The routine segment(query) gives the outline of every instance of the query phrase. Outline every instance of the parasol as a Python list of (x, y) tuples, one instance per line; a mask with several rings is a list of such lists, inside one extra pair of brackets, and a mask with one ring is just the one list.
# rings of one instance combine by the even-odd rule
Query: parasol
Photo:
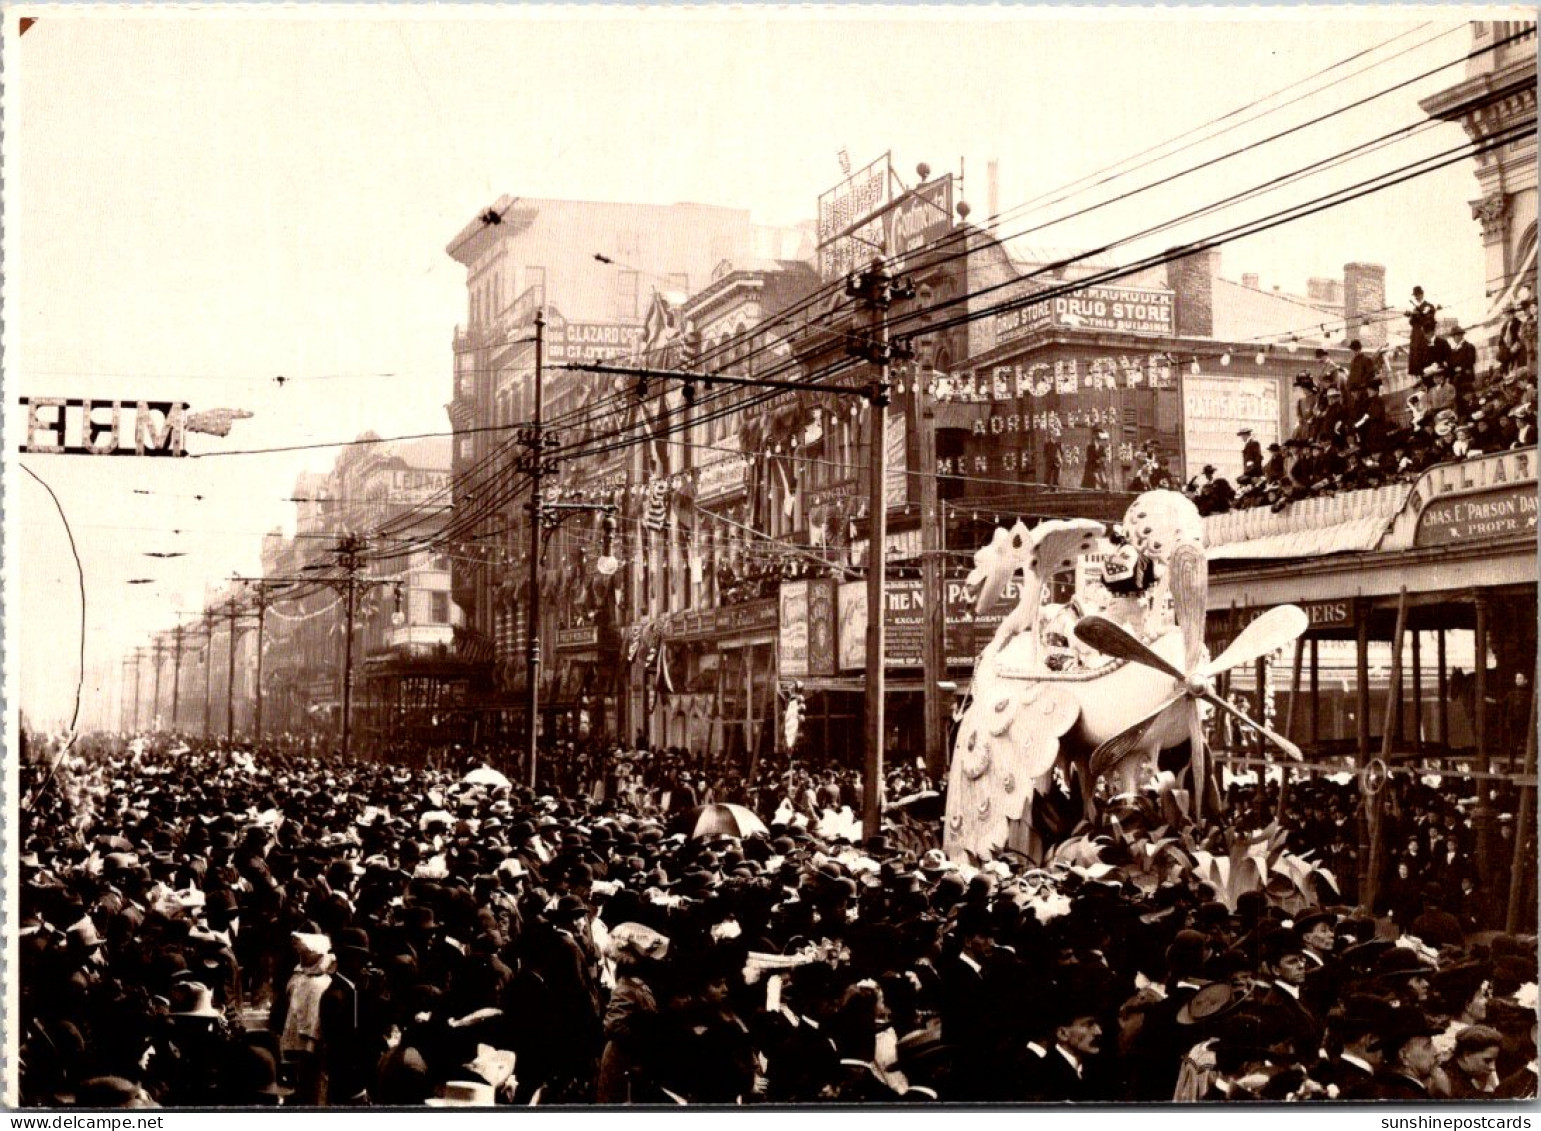
[(719, 836), (740, 838), (758, 833), (767, 834), (768, 830), (763, 821), (747, 808), (736, 804), (717, 803), (703, 806), (692, 812), (690, 819), (691, 839), (702, 839)]
[(461, 785), (486, 786), (493, 789), (511, 789), (511, 782), (505, 775), (487, 766), (481, 766), (465, 775), (461, 780)]

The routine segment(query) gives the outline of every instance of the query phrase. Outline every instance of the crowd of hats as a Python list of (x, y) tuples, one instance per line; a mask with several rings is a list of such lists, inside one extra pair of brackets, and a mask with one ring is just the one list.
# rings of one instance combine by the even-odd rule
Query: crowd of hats
[[(1324, 361), (1315, 373), (1304, 371), (1295, 377), (1297, 425), (1292, 437), (1267, 445), (1260, 460), (1247, 465), (1235, 484), (1216, 478), (1211, 465), (1188, 488), (1203, 514), (1265, 506), (1280, 512), (1297, 500), (1343, 491), (1370, 488), (1412, 479), (1434, 465), (1536, 445), (1536, 371), (1533, 345), (1534, 319), (1512, 333), (1517, 346), (1479, 379), (1474, 370), (1449, 360), (1466, 338), (1458, 325), (1435, 340), (1434, 358), (1418, 366), (1413, 389), (1405, 398), (1386, 396), (1379, 364), (1365, 359), (1360, 373)], [(1238, 435), (1238, 445), (1252, 440), (1249, 429)]]
[[(967, 868), (929, 850), (801, 818), (790, 798), (764, 834), (696, 840), (689, 814), (639, 815), (622, 802), (464, 783), (465, 772), (162, 748), (88, 750), (24, 775), (19, 857), (21, 1098), (24, 1104), (217, 1106), (296, 1102), (342, 1105), (635, 1102), (748, 1103), (1170, 1099), (1201, 1081), (1196, 1098), (1330, 1094), (1306, 1082), (1360, 1026), (1387, 1041), (1417, 1023), (1458, 1043), (1480, 999), (1502, 1040), (1500, 1071), (1533, 1060), (1535, 937), (1469, 933), (1442, 948), (1384, 936), (1396, 929), (1344, 906), (1281, 907), (1259, 890), (1234, 899), (1186, 874), (1142, 884), (1127, 859), (1033, 868), (1020, 860)], [(1331, 924), (1337, 973), (1302, 1020), (1271, 981), (1318, 924)], [(1068, 1040), (1082, 1069), (1064, 1078), (1044, 1056)], [(1223, 819), (1247, 821), (1257, 813), (1243, 804)]]

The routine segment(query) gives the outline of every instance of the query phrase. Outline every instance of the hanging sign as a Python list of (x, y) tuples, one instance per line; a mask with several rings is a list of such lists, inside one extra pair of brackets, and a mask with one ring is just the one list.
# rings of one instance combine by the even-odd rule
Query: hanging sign
[(50, 397), (25, 397), (20, 400), (27, 413), (21, 451), (27, 454), (182, 456), (186, 454), (187, 404), (170, 401), (129, 401)]

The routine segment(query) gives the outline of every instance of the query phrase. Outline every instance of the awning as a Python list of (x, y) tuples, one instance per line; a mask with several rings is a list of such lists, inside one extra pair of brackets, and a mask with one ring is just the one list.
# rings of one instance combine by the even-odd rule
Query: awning
[[(851, 677), (805, 677), (798, 680), (806, 691), (842, 692), (856, 694), (864, 694), (866, 690), (864, 676), (853, 676)], [(925, 687), (925, 680), (919, 677), (899, 678), (888, 676), (885, 681), (885, 692), (923, 692)]]
[(1300, 500), (1277, 513), (1266, 507), (1237, 510), (1205, 519), (1205, 537), (1210, 561), (1312, 558), (1347, 552), (1368, 552), (1376, 549), (1404, 506), (1412, 490), (1412, 483), (1399, 483), (1377, 488)]

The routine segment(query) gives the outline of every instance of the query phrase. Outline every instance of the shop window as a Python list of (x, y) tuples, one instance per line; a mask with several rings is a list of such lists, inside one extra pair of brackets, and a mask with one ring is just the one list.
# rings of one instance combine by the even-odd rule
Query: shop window
[(450, 595), (443, 591), (435, 591), (430, 594), (430, 623), (438, 625), (448, 624), (450, 620)]

